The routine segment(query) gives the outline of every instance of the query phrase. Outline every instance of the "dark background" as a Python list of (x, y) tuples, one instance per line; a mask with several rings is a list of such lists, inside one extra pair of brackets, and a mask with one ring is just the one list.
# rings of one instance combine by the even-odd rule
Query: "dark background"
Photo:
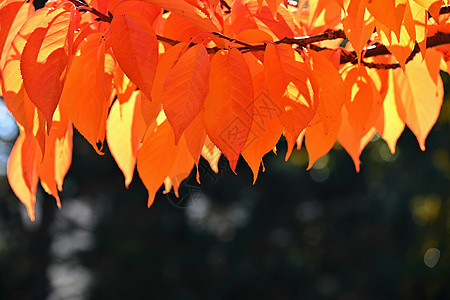
[[(75, 133), (73, 162), (61, 194), (63, 207), (58, 211), (54, 199), (40, 189), (38, 193), (36, 223), (29, 222), (25, 209), (9, 188), (4, 172), (5, 155), (12, 145), (11, 137), (0, 136), (0, 165), (4, 169), (0, 174), (0, 299), (142, 299), (151, 298), (184, 299), (363, 299), (450, 299), (450, 136), (450, 100), (447, 93), (440, 118), (428, 137), (426, 151), (422, 152), (411, 132), (407, 128), (399, 141), (397, 154), (391, 155), (385, 143), (379, 139), (368, 144), (361, 157), (361, 173), (356, 173), (351, 159), (338, 145), (310, 171), (306, 171), (307, 155), (305, 150), (295, 151), (288, 162), (284, 162), (285, 142), (279, 141), (279, 155), (269, 154), (264, 159), (267, 171), (261, 174), (253, 187), (251, 172), (243, 160), (238, 161), (237, 176), (232, 173), (225, 159), (221, 157), (219, 174), (214, 174), (203, 159), (199, 168), (202, 180), (201, 187), (195, 182), (195, 173), (182, 185), (180, 201), (171, 193), (164, 195), (160, 189), (152, 208), (146, 209), (147, 193), (137, 174), (128, 190), (124, 188), (123, 177), (109, 153), (100, 157), (79, 134)], [(2, 117), (0, 128), (5, 128), (6, 118)], [(447, 88), (449, 81), (446, 74), (444, 78)]]

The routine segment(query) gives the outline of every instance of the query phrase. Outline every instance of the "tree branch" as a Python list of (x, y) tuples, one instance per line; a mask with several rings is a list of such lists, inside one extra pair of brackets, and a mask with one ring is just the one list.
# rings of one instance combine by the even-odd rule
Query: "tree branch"
[(90, 6), (82, 0), (69, 0), (70, 2), (76, 6), (78, 10), (84, 10), (89, 12), (97, 16), (99, 18), (96, 20), (104, 22), (111, 23), (113, 17), (111, 13), (107, 16), (98, 11), (93, 7)]
[(225, 0), (220, 0), (220, 4), (228, 10), (229, 11), (224, 12), (227, 13), (231, 13), (231, 8)]
[[(327, 40), (343, 39), (347, 38), (343, 30), (330, 30), (320, 34), (312, 36), (296, 37), (290, 38), (286, 37), (272, 43), (277, 44), (283, 44), (298, 45), (298, 48), (305, 48), (309, 45), (310, 49), (314, 51), (331, 50), (335, 49), (324, 48), (313, 44), (315, 43)], [(99, 21), (111, 23), (113, 16), (109, 11), (107, 16), (103, 14), (87, 4), (84, 0), (68, 0), (72, 3), (79, 9), (87, 11), (97, 16)], [(212, 32), (212, 34), (229, 41), (234, 42), (243, 46), (237, 48), (240, 52), (264, 51), (267, 44), (252, 45), (229, 37), (217, 32)], [(445, 33), (439, 32), (434, 35), (427, 38), (426, 48), (430, 48), (446, 44), (450, 44), (450, 33)], [(377, 43), (376, 45), (367, 47), (362, 59), (381, 55), (391, 55), (386, 46)], [(356, 52), (342, 52), (340, 60), (340, 64), (350, 63), (354, 64), (358, 63)], [(367, 67), (371, 68), (386, 69), (393, 69), (401, 67), (398, 63), (394, 64), (383, 64), (371, 63), (362, 61), (361, 63)], [(172, 46), (181, 42), (163, 36), (157, 35), (157, 39)], [(411, 61), (420, 50), (419, 45), (416, 43), (415, 47), (405, 62)], [(442, 6), (440, 10), (440, 15), (450, 13), (450, 5), (448, 6)], [(208, 53), (214, 54), (222, 49), (218, 47), (207, 48)], [(232, 10), (225, 0), (220, 0), (221, 5), (230, 11)]]
[[(450, 43), (450, 33), (437, 32), (436, 34), (427, 38), (426, 49), (431, 48)], [(390, 55), (390, 52), (385, 45), (377, 44), (379, 45), (369, 46), (365, 52), (363, 58), (365, 58), (383, 55)], [(340, 64), (348, 63), (352, 63), (354, 64), (358, 63), (356, 57), (356, 52), (352, 51), (354, 52), (350, 52), (351, 55), (345, 55), (341, 56)], [(401, 66), (398, 64), (389, 64), (385, 65), (381, 64), (369, 63), (363, 62), (368, 67), (383, 69), (389, 69), (398, 68)], [(420, 49), (417, 43), (409, 56), (406, 61), (407, 62), (411, 61), (420, 50)]]

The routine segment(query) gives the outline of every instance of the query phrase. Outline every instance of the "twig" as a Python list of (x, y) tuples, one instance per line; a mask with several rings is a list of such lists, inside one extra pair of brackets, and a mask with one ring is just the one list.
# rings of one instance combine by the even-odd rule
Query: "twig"
[[(450, 43), (450, 33), (437, 32), (436, 34), (427, 38), (426, 49), (431, 48)], [(365, 58), (383, 55), (391, 55), (390, 51), (383, 45), (379, 44), (368, 48), (365, 52), (363, 58)], [(363, 62), (364, 65), (368, 67), (382, 69), (391, 69), (398, 68), (401, 66), (398, 64), (387, 64), (383, 66), (383, 64), (379, 64)], [(356, 52), (351, 52), (352, 56), (341, 56), (340, 63), (342, 64), (346, 63), (350, 63), (357, 64)], [(410, 61), (414, 58), (416, 54), (420, 52), (420, 49), (417, 43), (407, 59), (406, 63)]]
[[(343, 30), (330, 30), (318, 35), (310, 36), (288, 38), (286, 37), (274, 42), (276, 44), (283, 44), (298, 45), (297, 49), (309, 46), (312, 51), (333, 50), (328, 48), (320, 47), (313, 44), (321, 41), (347, 38)], [(243, 53), (257, 51), (264, 51), (267, 44), (252, 45), (226, 36), (218, 32), (211, 33), (223, 39), (242, 45), (243, 47), (236, 48)], [(111, 23), (113, 17), (111, 13), (105, 15), (88, 5), (82, 0), (68, 0), (72, 3), (79, 9), (83, 9), (97, 16), (99, 21)], [(439, 32), (434, 35), (427, 38), (426, 48), (430, 48), (450, 43), (450, 33), (443, 33)], [(373, 46), (368, 47), (364, 54), (363, 58), (372, 57), (382, 55), (390, 55), (390, 52), (385, 45), (378, 44)], [(340, 64), (350, 63), (354, 64), (358, 63), (356, 52), (342, 52), (340, 60)], [(361, 63), (367, 67), (381, 69), (393, 69), (401, 67), (398, 63), (394, 64), (387, 64), (371, 63), (362, 61)], [(173, 46), (181, 42), (163, 36), (157, 35), (158, 40)], [(420, 50), (417, 42), (406, 62), (411, 61)], [(450, 5), (446, 6), (442, 6), (440, 10), (440, 14), (450, 13)], [(218, 47), (207, 48), (208, 53), (214, 54), (222, 49)], [(219, 2), (231, 12), (231, 7), (223, 0)]]
[(306, 45), (322, 41), (329, 40), (339, 39), (341, 38), (345, 40), (346, 36), (343, 30), (338, 30), (332, 31), (330, 30), (318, 35), (312, 36), (299, 37), (289, 38), (286, 37), (280, 40), (275, 42), (275, 44), (296, 44), (300, 46), (301, 47), (306, 47)]
[(213, 32), (212, 34), (217, 36), (223, 39), (230, 41), (230, 42), (234, 42), (238, 44), (242, 45), (249, 48), (249, 49), (253, 48), (253, 46), (244, 42), (228, 37), (218, 32)]
[(111, 23), (112, 19), (112, 14), (111, 16), (110, 12), (108, 16), (103, 14), (95, 9), (95, 8), (88, 5), (82, 0), (68, 0), (72, 3), (78, 8), (76, 9), (81, 9), (89, 12), (97, 16), (99, 18), (96, 20), (104, 22)]
[(220, 0), (220, 4), (221, 3), (223, 7), (224, 7), (229, 11), (224, 12), (227, 13), (231, 13), (231, 8), (225, 0)]

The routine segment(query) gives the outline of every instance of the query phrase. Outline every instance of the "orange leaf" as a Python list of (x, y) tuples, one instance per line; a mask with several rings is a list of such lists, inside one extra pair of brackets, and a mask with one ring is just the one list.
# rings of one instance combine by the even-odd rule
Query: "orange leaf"
[(179, 142), (179, 148), (178, 146), (176, 157), (173, 164), (172, 168), (169, 173), (164, 182), (165, 186), (166, 193), (170, 192), (171, 187), (173, 186), (176, 197), (180, 197), (179, 196), (178, 190), (183, 180), (184, 180), (189, 176), (194, 166), (194, 161), (187, 147), (185, 139), (183, 136)]
[(173, 13), (177, 14), (196, 26), (204, 32), (217, 32), (221, 30), (208, 18), (197, 8), (189, 4), (182, 0), (169, 0), (171, 1), (163, 0), (143, 0), (146, 2), (153, 4)]
[(272, 32), (274, 37), (281, 39), (285, 37), (293, 37), (295, 36), (294, 32), (299, 28), (297, 28), (292, 15), (286, 7), (280, 6), (274, 15), (267, 6), (263, 6), (260, 12), (257, 9), (257, 4), (253, 2), (248, 4), (249, 8), (252, 12), (257, 20), (258, 28), (268, 32)]
[(140, 115), (145, 124), (145, 129), (144, 131), (140, 130), (140, 140), (142, 141), (143, 138), (147, 129), (153, 122), (157, 117), (161, 110), (161, 104), (158, 99), (153, 99), (153, 101), (148, 100), (143, 94), (141, 91), (138, 96), (138, 99), (140, 99), (139, 103), (137, 103)]
[(246, 62), (241, 52), (235, 48), (228, 51), (223, 50), (216, 53), (211, 62), (211, 71), (209, 83), (209, 93), (204, 103), (204, 110), (203, 119), (206, 131), (211, 140), (221, 151), (227, 158), (233, 171), (234, 171), (240, 154), (244, 146), (251, 128), (253, 116), (253, 102), (254, 98), (251, 74)]
[(345, 33), (356, 52), (358, 58), (360, 58), (361, 52), (366, 45), (372, 34), (375, 27), (375, 23), (373, 19), (366, 9), (366, 6), (363, 1), (357, 1), (353, 0), (348, 7), (346, 17), (342, 21), (344, 28)]
[(7, 50), (4, 54), (4, 63), (2, 66), (2, 86), (4, 101), (18, 123), (22, 125), (28, 137), (35, 136), (40, 146), (42, 152), (44, 151), (45, 137), (45, 121), (41, 112), (37, 110), (34, 104), (30, 100), (24, 89), (22, 77), (20, 71), (20, 60), (22, 52), (28, 38), (39, 23), (43, 20), (47, 13), (46, 9), (42, 9), (33, 14), (23, 25)]
[(169, 175), (177, 155), (178, 148), (181, 147), (175, 145), (171, 128), (167, 121), (164, 121), (163, 123), (156, 127), (151, 131), (147, 132), (146, 136), (140, 149), (137, 158), (137, 167), (139, 175), (147, 189), (149, 194), (148, 201), (148, 208), (152, 205), (156, 193), (160, 187), (164, 182), (165, 178)]
[(381, 110), (382, 104), (382, 99), (371, 78), (364, 67), (358, 68), (355, 67), (347, 73), (345, 80), (347, 98), (348, 99), (345, 105), (348, 113), (348, 119), (357, 132), (366, 132), (375, 125)]
[(268, 5), (271, 12), (275, 15), (280, 5), (283, 1), (284, 0), (265, 0)]
[[(380, 24), (377, 24), (377, 30), (379, 34), (380, 38), (382, 42), (395, 57), (404, 70), (406, 61), (409, 56), (414, 48), (416, 43), (416, 28), (414, 23), (414, 19), (410, 5), (406, 5), (406, 9), (404, 9), (404, 16), (402, 24), (398, 33), (392, 31), (384, 25)], [(423, 23), (423, 28), (425, 25)]]
[(342, 107), (345, 101), (345, 90), (344, 83), (341, 76), (337, 71), (332, 62), (329, 61), (325, 55), (320, 52), (311, 51), (310, 53), (312, 64), (312, 72), (319, 87), (319, 96), (318, 113), (326, 131), (332, 127), (333, 127), (339, 117)]
[(279, 120), (279, 116), (282, 112), (278, 106), (274, 104), (267, 91), (265, 85), (264, 73), (262, 72), (253, 77), (254, 93), (255, 97), (254, 106), (254, 119), (252, 123), (250, 133), (243, 150), (242, 154), (253, 172), (254, 184), (257, 178), (261, 162), (263, 156), (275, 147), (282, 133), (283, 128)]
[(7, 166), (7, 175), (9, 183), (12, 189), (21, 202), (26, 206), (28, 214), (33, 222), (35, 218), (34, 213), (34, 207), (36, 200), (36, 191), (38, 182), (37, 163), (37, 154), (38, 150), (37, 145), (34, 139), (30, 139), (26, 137), (23, 128), (19, 126), (20, 130), (20, 134), (10, 154)]
[(250, 44), (259, 44), (263, 43), (272, 42), (273, 40), (272, 36), (266, 32), (258, 29), (247, 29), (245, 30), (240, 32), (236, 35), (236, 39), (243, 42)]
[(177, 14), (171, 14), (167, 18), (164, 24), (164, 36), (175, 40), (187, 42), (191, 40), (191, 38), (196, 36), (200, 34), (201, 32), (196, 26)]
[(71, 67), (68, 73), (64, 89), (61, 98), (61, 110), (68, 115), (73, 122), (75, 126), (94, 148), (98, 153), (97, 141), (103, 142), (104, 136), (104, 129), (106, 125), (106, 116), (110, 103), (110, 97), (112, 89), (112, 76), (115, 66), (111, 66), (108, 62), (111, 58), (111, 54), (105, 54), (105, 44), (101, 33), (95, 33), (88, 36), (80, 45), (75, 56), (72, 61)]
[(168, 75), (164, 84), (162, 99), (162, 104), (168, 120), (175, 134), (175, 143), (177, 143), (183, 132), (201, 111), (204, 100), (208, 93), (208, 86), (205, 84), (208, 80), (210, 69), (210, 64), (208, 54), (204, 46), (201, 44), (192, 47), (182, 55)]
[(307, 149), (309, 157), (309, 162), (307, 170), (311, 168), (316, 160), (330, 151), (335, 143), (340, 125), (340, 115), (337, 116), (334, 123), (329, 124), (329, 128), (326, 128), (324, 122), (319, 118), (313, 120), (310, 125), (306, 127), (305, 134), (305, 145)]
[(54, 115), (53, 124), (48, 136), (46, 134), (46, 150), (41, 162), (38, 166), (38, 170), (41, 183), (44, 190), (55, 197), (58, 207), (61, 207), (60, 199), (58, 194), (58, 190), (61, 191), (65, 175), (66, 175), (71, 164), (72, 158), (72, 139), (73, 131), (71, 123), (68, 120), (66, 116), (62, 117), (57, 108)]
[(205, 143), (206, 134), (203, 123), (203, 118), (202, 113), (199, 113), (191, 123), (186, 129), (184, 133), (185, 140), (189, 151), (196, 164), (198, 164), (203, 147)]
[[(398, 38), (400, 35), (400, 30), (404, 15), (405, 9), (407, 2), (406, 0), (364, 0), (364, 4), (366, 5), (369, 12), (373, 15), (375, 19), (389, 30), (386, 34), (390, 36), (390, 31), (392, 31)], [(357, 1), (353, 0), (353, 2), (360, 2), (362, 1)]]
[(141, 89), (148, 99), (151, 99), (151, 93), (153, 82), (155, 75), (158, 58), (158, 42), (150, 23), (141, 15), (134, 10), (127, 10), (128, 6), (120, 4), (116, 10), (116, 14), (111, 23), (111, 39), (113, 52), (121, 68), (128, 78)]
[(128, 100), (131, 96), (131, 95), (136, 89), (136, 85), (125, 75), (123, 71), (118, 64), (114, 73), (114, 84), (119, 102), (122, 104), (128, 101)]
[(157, 67), (151, 96), (152, 96), (151, 100), (161, 102), (161, 97), (163, 93), (164, 85), (166, 79), (168, 75), (179, 59), (187, 48), (188, 43), (181, 43), (169, 48), (161, 57)]
[(431, 15), (435, 20), (439, 20), (439, 13), (441, 6), (443, 2), (442, 0), (411, 0), (414, 1), (421, 6), (429, 11)]
[(21, 124), (25, 129), (30, 127), (27, 122), (24, 106), (24, 97), (25, 91), (23, 87), (23, 82), (20, 70), (20, 59), (24, 46), (25, 48), (26, 41), (36, 27), (43, 19), (47, 13), (44, 9), (42, 9), (33, 14), (22, 27), (4, 56), (5, 60), (1, 70), (2, 74), (2, 90), (5, 103), (13, 115), (17, 122)]
[(276, 45), (272, 44), (268, 44), (265, 51), (264, 64), (265, 80), (268, 92), (271, 98), (282, 112), (280, 119), (286, 130), (286, 132), (292, 148), (297, 138), (302, 130), (307, 126), (314, 116), (317, 110), (318, 100), (318, 93), (313, 90), (313, 80), (311, 72), (304, 62), (297, 55), (295, 51), (291, 46), (282, 44)]
[(341, 8), (337, 2), (333, 1), (309, 1), (308, 4), (309, 13), (307, 22), (309, 35), (319, 34), (337, 25), (341, 22)]
[(250, 29), (258, 29), (255, 18), (251, 11), (250, 11), (249, 7), (252, 3), (245, 3), (242, 1), (234, 1), (231, 11), (230, 16), (231, 25), (234, 32), (238, 33), (245, 30)]
[(73, 11), (68, 11), (63, 8), (59, 8), (50, 12), (31, 34), (23, 50), (20, 66), (21, 71), (25, 88), (30, 99), (43, 114), (49, 126), (51, 127), (52, 117), (60, 98), (63, 89), (65, 77), (73, 40)]
[(2, 53), (11, 28), (16, 17), (20, 9), (25, 3), (20, 0), (11, 0), (3, 2), (0, 6), (0, 58), (2, 57)]
[(351, 157), (354, 163), (356, 171), (359, 172), (361, 163), (359, 158), (364, 148), (368, 144), (375, 134), (375, 129), (371, 128), (364, 132), (354, 127), (349, 121), (349, 115), (345, 106), (344, 106), (342, 110), (342, 120), (341, 125), (338, 132), (337, 138), (339, 142), (344, 148)]
[(156, 19), (160, 14), (162, 10), (161, 8), (146, 2), (142, 1), (127, 1), (113, 0), (109, 5), (111, 9), (111, 12), (114, 16), (121, 13), (134, 11), (138, 13), (145, 18), (148, 23), (152, 25)]

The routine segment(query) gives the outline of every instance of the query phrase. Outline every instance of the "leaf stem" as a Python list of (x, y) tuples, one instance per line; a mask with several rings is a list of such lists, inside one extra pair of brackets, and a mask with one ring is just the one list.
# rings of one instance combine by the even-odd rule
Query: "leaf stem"
[(76, 6), (78, 10), (81, 9), (89, 12), (97, 16), (99, 21), (110, 23), (111, 23), (112, 19), (112, 16), (109, 12), (109, 15), (105, 15), (97, 10), (95, 8), (88, 5), (82, 0), (69, 0), (70, 2)]

